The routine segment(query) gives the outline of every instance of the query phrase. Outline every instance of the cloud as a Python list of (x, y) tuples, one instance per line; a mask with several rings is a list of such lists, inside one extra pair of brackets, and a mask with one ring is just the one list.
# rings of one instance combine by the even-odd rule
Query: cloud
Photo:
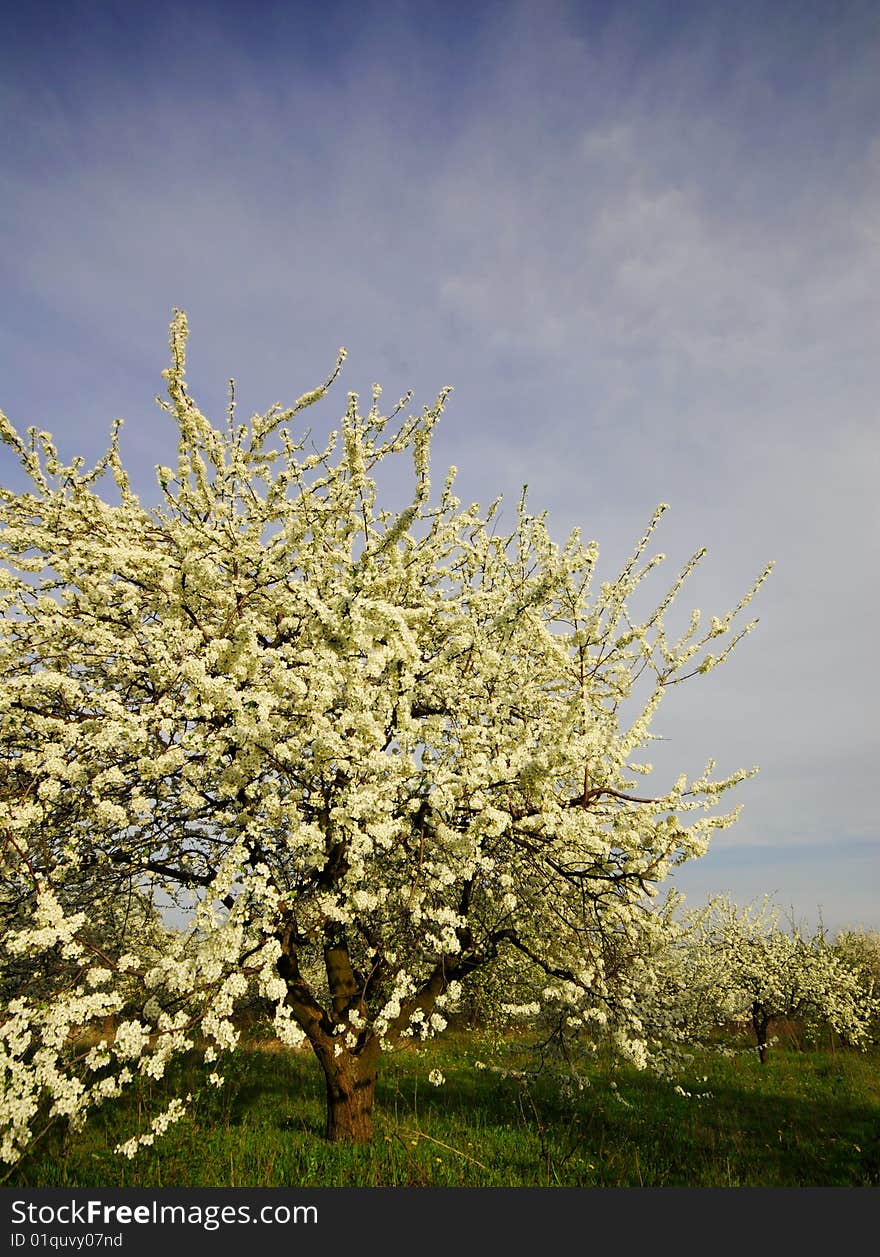
[(435, 464), (457, 463), (464, 499), (516, 498), (524, 481), (561, 539), (576, 524), (600, 542), (606, 577), (623, 561), (658, 500), (673, 504), (657, 538), (675, 569), (702, 543), (711, 551), (681, 603), (714, 613), (732, 604), (770, 557), (778, 567), (754, 606), (762, 624), (726, 669), (681, 688), (659, 719), (670, 758), (700, 769), (710, 753), (726, 771), (758, 761), (763, 776), (743, 787), (744, 819), (719, 845), (809, 844), (832, 861), (838, 836), (876, 835), (871, 790), (877, 748), (876, 569), (880, 299), (878, 19), (876, 5), (842, 4), (826, 17), (798, 6), (486, 4), (463, 18), (446, 5), (334, 5), (320, 22), (290, 6), (261, 5), (259, 22), (222, 9), (110, 6), (102, 23), (80, 5), (65, 6), (51, 32), (24, 24), (6, 49), (0, 109), (11, 118), (2, 149), (5, 319), (0, 334), (1, 406), (14, 420), (55, 429), (66, 452), (99, 453), (114, 415), (127, 416), (125, 443), (148, 486), (152, 463), (168, 460), (173, 434), (154, 406), (172, 306), (190, 314), (189, 380), (204, 409), (222, 415), (229, 376), (235, 375), (241, 412), (292, 399), (323, 380), (341, 343), (351, 351), (342, 382), (315, 418), (334, 422), (349, 387), (366, 395), (375, 378), (394, 400), (412, 386), (419, 406), (449, 383), (456, 387), (436, 439)]

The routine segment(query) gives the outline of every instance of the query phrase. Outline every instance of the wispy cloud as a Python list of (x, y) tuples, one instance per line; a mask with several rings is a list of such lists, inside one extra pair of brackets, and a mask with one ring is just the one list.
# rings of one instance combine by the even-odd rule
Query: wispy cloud
[(515, 497), (524, 480), (561, 535), (577, 524), (600, 541), (609, 568), (621, 559), (659, 499), (674, 505), (659, 537), (674, 566), (704, 542), (712, 551), (685, 602), (716, 611), (734, 601), (769, 557), (779, 565), (755, 607), (763, 622), (728, 668), (677, 699), (660, 721), (670, 756), (697, 770), (712, 753), (726, 769), (760, 761), (763, 776), (743, 788), (744, 820), (717, 848), (753, 850), (759, 879), (761, 843), (807, 845), (833, 866), (842, 836), (878, 841), (873, 815), (876, 587), (880, 282), (880, 19), (876, 5), (659, 4), (646, 0), (631, 7), (568, 3), (370, 4), (212, 6), (44, 5), (42, 21), (24, 14), (3, 48), (0, 81), (4, 317), (0, 323), (0, 404), (17, 422), (52, 427), (70, 451), (97, 452), (115, 414), (128, 417), (125, 442), (146, 486), (173, 437), (154, 405), (172, 306), (187, 308), (192, 327), (189, 379), (206, 408), (222, 412), (228, 376), (236, 375), (241, 408), (262, 409), (317, 384), (344, 343), (351, 351), (342, 387), (365, 392), (376, 378), (395, 399), (411, 385), (419, 402), (456, 386), (437, 440), (436, 461), (457, 464), (464, 498)]

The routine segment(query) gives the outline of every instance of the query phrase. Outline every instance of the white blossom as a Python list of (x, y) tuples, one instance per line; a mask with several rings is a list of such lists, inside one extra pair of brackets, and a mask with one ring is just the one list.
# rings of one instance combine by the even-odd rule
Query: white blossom
[[(430, 443), (450, 390), (417, 415), (379, 414), (377, 391), (366, 415), (351, 393), (338, 429), (320, 440), (298, 428), (303, 410), (322, 399), (342, 366), (290, 406), (216, 427), (197, 407), (186, 382), (187, 318), (174, 314), (163, 408), (177, 432), (177, 465), (157, 468), (157, 505), (144, 505), (131, 488), (114, 426), (108, 451), (95, 467), (63, 462), (47, 432), (23, 437), (0, 415), (0, 436), (30, 480), (27, 492), (0, 489), (0, 754), (7, 769), (0, 805), (5, 957), (38, 971), (51, 951), (46, 998), (15, 990), (0, 1012), (0, 1068), (8, 1082), (0, 1125), (0, 1156), (14, 1162), (27, 1146), (42, 1103), (75, 1122), (135, 1076), (162, 1077), (170, 1060), (200, 1040), (206, 1063), (240, 1046), (235, 1012), (251, 990), (272, 1001), (275, 1033), (287, 1045), (308, 1041), (327, 1071), (356, 1069), (376, 1049), (444, 1031), (446, 1010), (468, 994), (489, 999), (499, 1019), (552, 1017), (572, 1027), (602, 1028), (636, 1064), (650, 1059), (650, 1033), (638, 999), (667, 982), (659, 939), (671, 922), (645, 905), (675, 865), (704, 853), (714, 831), (736, 821), (718, 802), (752, 771), (660, 781), (649, 798), (633, 788), (646, 773), (654, 718), (676, 682), (721, 663), (752, 625), (735, 625), (770, 570), (766, 568), (732, 610), (668, 639), (663, 615), (704, 552), (698, 551), (644, 620), (629, 612), (663, 556), (650, 553), (663, 504), (615, 579), (597, 580), (598, 546), (574, 533), (560, 544), (522, 496), (512, 527), (502, 523), (502, 504), (461, 506), (451, 472), (432, 489)], [(411, 459), (411, 500), (397, 511), (380, 507), (377, 468)], [(97, 1052), (69, 1053), (68, 1044), (113, 1017), (117, 1025)], [(181, 1115), (173, 1104), (144, 1135), (119, 1146), (130, 1157)], [(164, 930), (156, 906), (171, 901), (184, 928)], [(628, 963), (645, 942), (646, 968)]]

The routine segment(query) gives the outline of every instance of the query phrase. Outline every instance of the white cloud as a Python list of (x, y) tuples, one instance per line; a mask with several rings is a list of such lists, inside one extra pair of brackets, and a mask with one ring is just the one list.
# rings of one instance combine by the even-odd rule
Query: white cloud
[(711, 552), (685, 604), (725, 609), (769, 557), (779, 566), (754, 607), (763, 621), (727, 674), (669, 706), (670, 752), (701, 768), (710, 753), (731, 769), (758, 760), (766, 771), (743, 790), (744, 824), (723, 841), (826, 844), (833, 860), (833, 834), (877, 833), (870, 793), (877, 746), (876, 579), (880, 293), (880, 155), (870, 41), (842, 16), (829, 36), (812, 22), (775, 20), (754, 40), (747, 16), (729, 25), (719, 9), (679, 33), (652, 30), (648, 11), (617, 11), (602, 25), (577, 4), (493, 5), (457, 33), (396, 8), (394, 22), (337, 31), (340, 46), (323, 62), (311, 52), (317, 27), (291, 33), (276, 12), (266, 42), (232, 39), (221, 16), (176, 26), (177, 50), (153, 33), (133, 59), (89, 61), (85, 38), (77, 76), (8, 75), (4, 99), (19, 121), (2, 162), (7, 318), (1, 341), (4, 410), (16, 421), (55, 428), (67, 443), (102, 448), (111, 418), (127, 416), (126, 443), (145, 470), (162, 459), (171, 435), (153, 408), (172, 305), (190, 314), (190, 383), (208, 410), (222, 411), (228, 375), (236, 375), (242, 411), (298, 396), (325, 376), (343, 342), (351, 352), (339, 393), (321, 412), (334, 419), (346, 388), (366, 393), (376, 378), (395, 399), (412, 385), (418, 405), (450, 382), (456, 388), (437, 439), (436, 463), (458, 463), (464, 498), (515, 497), (524, 480), (560, 535), (576, 524), (598, 539), (609, 568), (623, 559), (659, 499), (674, 505), (658, 539), (674, 568), (703, 542)]

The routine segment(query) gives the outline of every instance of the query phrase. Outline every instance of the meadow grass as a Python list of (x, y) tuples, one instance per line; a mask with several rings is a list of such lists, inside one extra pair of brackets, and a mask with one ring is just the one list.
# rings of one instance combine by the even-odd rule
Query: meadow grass
[[(732, 1057), (701, 1054), (678, 1083), (692, 1096), (681, 1096), (670, 1082), (632, 1070), (610, 1070), (597, 1061), (586, 1089), (567, 1098), (540, 1076), (527, 1083), (473, 1066), (481, 1054), (480, 1037), (460, 1034), (384, 1058), (377, 1088), (374, 1140), (363, 1147), (331, 1144), (324, 1139), (324, 1079), (310, 1053), (285, 1051), (276, 1044), (253, 1041), (222, 1063), (226, 1082), (221, 1090), (206, 1085), (200, 1058), (182, 1060), (162, 1083), (143, 1079), (127, 1095), (95, 1112), (80, 1132), (50, 1131), (4, 1181), (12, 1187), (77, 1187), (568, 1186), (880, 1186), (880, 1052), (775, 1048), (763, 1067), (752, 1052)], [(171, 1096), (188, 1090), (196, 1097), (185, 1118), (131, 1161), (112, 1152), (115, 1144), (143, 1130)], [(447, 1077), (440, 1089), (427, 1082), (428, 1071), (437, 1068)]]

